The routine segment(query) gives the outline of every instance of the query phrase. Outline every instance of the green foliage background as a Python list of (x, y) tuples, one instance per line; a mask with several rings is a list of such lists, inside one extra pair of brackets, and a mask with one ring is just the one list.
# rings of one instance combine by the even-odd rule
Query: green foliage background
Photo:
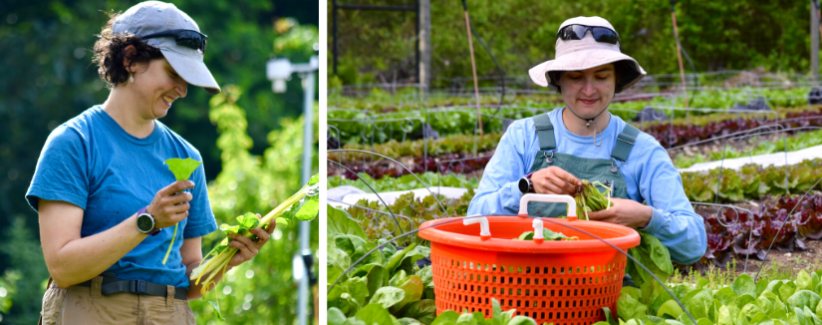
[[(528, 69), (539, 63), (554, 58), (557, 29), (565, 19), (580, 16), (600, 16), (610, 21), (620, 35), (623, 52), (635, 58), (649, 74), (678, 73), (678, 68), (669, 1), (665, 0), (517, 1), (467, 0), (470, 19), (477, 33), (487, 44), (507, 75), (525, 75)], [(676, 3), (676, 17), (681, 44), (691, 57), (698, 72), (722, 69), (749, 69), (761, 66), (770, 71), (806, 73), (810, 66), (810, 1), (729, 1), (683, 0)], [(415, 14), (411, 12), (339, 10), (339, 81), (346, 84), (392, 81), (395, 73), (400, 81), (414, 79), (414, 30)], [(461, 0), (431, 1), (432, 74), (434, 87), (449, 87), (447, 78), (472, 76), (464, 15)], [(497, 75), (495, 65), (475, 38), (474, 45), (478, 76)], [(332, 5), (328, 1), (328, 74), (332, 77)], [(388, 5), (385, 0), (364, 0), (356, 4)], [(330, 77), (329, 86), (337, 82)]]
[[(292, 78), (285, 94), (273, 94), (265, 73), (265, 62), (272, 57), (286, 57), (295, 62), (307, 62), (318, 40), (318, 4), (309, 2), (242, 0), (169, 0), (197, 21), (201, 31), (210, 37), (205, 62), (221, 86), (233, 85), (231, 105), (209, 101), (215, 99), (199, 88), (190, 86), (187, 98), (179, 101), (162, 121), (193, 144), (202, 153), (214, 211), (219, 223), (233, 222), (234, 217), (245, 212), (266, 213), (282, 200), (300, 188), (303, 95), (299, 77)], [(51, 130), (91, 106), (104, 102), (109, 94), (91, 62), (91, 50), (97, 35), (109, 17), (101, 11), (124, 11), (140, 1), (90, 0), (4, 0), (0, 6), (0, 226), (3, 236), (0, 241), (0, 322), (14, 324), (36, 324), (48, 273), (40, 249), (37, 215), (27, 204), (24, 198), (44, 142)], [(291, 258), (296, 250), (296, 223), (278, 231), (280, 240), (272, 240), (255, 259), (228, 275), (225, 284), (231, 291), (220, 285), (220, 302), (228, 324), (277, 324), (294, 322), (297, 289), (291, 279)], [(200, 323), (207, 324), (216, 319), (204, 300), (191, 302)], [(290, 30), (282, 35), (273, 28), (275, 20), (289, 16)], [(204, 238), (204, 251), (208, 250), (216, 238), (215, 234)], [(312, 247), (316, 249), (317, 221), (313, 221)], [(255, 274), (250, 278), (245, 275), (250, 270)]]

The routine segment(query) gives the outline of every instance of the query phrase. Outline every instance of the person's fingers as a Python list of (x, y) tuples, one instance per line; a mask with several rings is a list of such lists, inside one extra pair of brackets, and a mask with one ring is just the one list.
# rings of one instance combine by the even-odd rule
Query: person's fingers
[(558, 177), (549, 178), (549, 182), (551, 182), (557, 189), (556, 194), (568, 194), (572, 195), (575, 194), (576, 187), (570, 183), (568, 183), (565, 179)]
[(544, 194), (562, 194), (562, 189), (553, 183), (554, 182), (547, 181), (543, 184)]
[(251, 259), (255, 256), (247, 245), (240, 241), (235, 239), (230, 244), (229, 242), (229, 246), (237, 247), (238, 251), (238, 255), (242, 256), (242, 261), (246, 261)]
[(175, 214), (184, 212), (189, 210), (190, 209), (190, 205), (187, 201), (182, 203), (168, 206), (164, 207), (164, 211), (168, 214)]
[(195, 185), (193, 181), (187, 180), (177, 181), (162, 189), (157, 193), (163, 196), (169, 196), (173, 194), (187, 189), (192, 189)]
[(186, 192), (182, 192), (168, 197), (167, 200), (168, 204), (172, 204), (172, 205), (190, 201), (193, 199), (193, 195), (190, 193)]
[(258, 250), (257, 246), (254, 243), (251, 239), (247, 237), (242, 235), (232, 234), (231, 238), (242, 243), (244, 245), (255, 255), (257, 254)]
[(169, 214), (169, 220), (170, 224), (164, 226), (163, 228), (165, 227), (172, 226), (178, 223), (184, 219), (188, 217), (188, 210), (185, 210), (185, 211), (178, 213), (173, 214)]
[[(265, 229), (266, 231), (269, 235), (273, 233), (273, 232), (276, 227), (276, 218), (272, 218), (267, 228)], [(261, 215), (257, 214), (259, 218), (259, 216)]]
[(573, 186), (580, 186), (582, 185), (580, 180), (571, 174), (564, 170), (560, 168), (555, 168), (554, 171), (554, 175)]
[(258, 247), (258, 248), (263, 246), (269, 239), (270, 238), (270, 234), (264, 230), (260, 228), (256, 228), (249, 230), (249, 231), (257, 236), (256, 246)]

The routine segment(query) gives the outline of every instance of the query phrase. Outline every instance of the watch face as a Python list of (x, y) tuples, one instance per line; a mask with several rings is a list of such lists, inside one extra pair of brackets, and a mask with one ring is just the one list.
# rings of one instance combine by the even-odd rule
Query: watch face
[(529, 185), (530, 185), (527, 179), (523, 178), (522, 178), (519, 180), (518, 187), (520, 191), (520, 192), (524, 194), (529, 192)]
[(138, 229), (144, 232), (147, 232), (152, 230), (154, 226), (153, 220), (152, 219), (149, 215), (145, 214), (140, 214), (142, 215), (138, 216), (137, 223)]

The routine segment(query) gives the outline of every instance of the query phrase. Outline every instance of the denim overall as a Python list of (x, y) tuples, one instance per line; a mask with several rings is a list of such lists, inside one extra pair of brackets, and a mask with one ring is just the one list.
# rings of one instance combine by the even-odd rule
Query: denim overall
[[(619, 169), (618, 161), (625, 163), (640, 131), (628, 123), (618, 136), (616, 144), (611, 154), (611, 159), (596, 159), (582, 158), (556, 152), (556, 142), (553, 127), (548, 114), (541, 114), (533, 117), (539, 142), (540, 150), (536, 155), (534, 162), (529, 172), (535, 172), (541, 169), (553, 166), (559, 167), (581, 180), (585, 179), (591, 182), (598, 181), (611, 189), (611, 197), (627, 199), (627, 185)], [(553, 203), (543, 203), (535, 202), (528, 205), (528, 215), (533, 216), (552, 217), (567, 216), (567, 204)], [(577, 217), (583, 215), (583, 211), (577, 211)]]
[[(616, 144), (611, 154), (611, 159), (594, 159), (582, 158), (556, 152), (556, 142), (552, 124), (548, 114), (541, 114), (533, 117), (539, 142), (540, 150), (536, 155), (534, 162), (529, 172), (534, 172), (552, 166), (558, 166), (581, 180), (585, 179), (590, 182), (599, 181), (611, 189), (611, 197), (627, 199), (627, 185), (622, 175), (619, 171), (619, 162), (625, 163), (640, 131), (628, 123), (617, 137)], [(528, 205), (528, 215), (533, 216), (552, 217), (567, 216), (567, 205), (559, 203), (547, 203), (533, 202)], [(623, 287), (635, 286), (630, 276), (626, 273), (623, 279)], [(582, 211), (577, 210), (577, 217), (584, 215)]]

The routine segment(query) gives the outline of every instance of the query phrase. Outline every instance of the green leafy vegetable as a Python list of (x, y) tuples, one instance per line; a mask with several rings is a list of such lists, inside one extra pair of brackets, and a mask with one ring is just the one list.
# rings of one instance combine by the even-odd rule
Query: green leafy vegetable
[[(191, 158), (182, 159), (178, 158), (170, 158), (163, 163), (168, 166), (169, 170), (174, 174), (176, 181), (186, 180), (190, 178), (191, 175), (202, 163)], [(169, 256), (175, 240), (178, 228), (178, 224), (175, 224), (171, 242), (161, 264), (165, 265)]]

